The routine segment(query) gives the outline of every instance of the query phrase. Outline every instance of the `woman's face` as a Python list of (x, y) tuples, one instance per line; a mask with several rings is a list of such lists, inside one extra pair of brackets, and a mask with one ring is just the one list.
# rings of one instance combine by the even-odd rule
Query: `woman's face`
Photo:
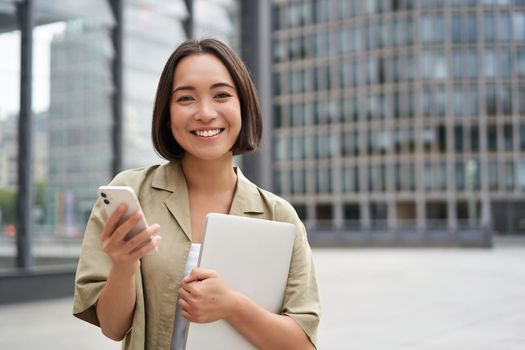
[(197, 54), (186, 57), (179, 62), (175, 70), (173, 82), (170, 110), (170, 126), (173, 136), (181, 147), (186, 151), (185, 157), (190, 157), (202, 160), (214, 160), (232, 156), (231, 150), (239, 135), (241, 128), (241, 119), (240, 102), (235, 85), (227, 69), (218, 58), (210, 54)]

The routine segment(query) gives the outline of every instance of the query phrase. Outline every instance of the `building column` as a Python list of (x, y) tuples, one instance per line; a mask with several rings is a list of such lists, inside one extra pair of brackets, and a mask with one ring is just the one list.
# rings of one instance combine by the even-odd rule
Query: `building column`
[(112, 172), (113, 176), (122, 171), (123, 163), (123, 5), (123, 0), (108, 0), (115, 20), (115, 25), (112, 31), (111, 37), (114, 50), (114, 55), (112, 64), (113, 92), (113, 117), (112, 140), (112, 153), (113, 157), (112, 164)]
[(17, 203), (17, 212), (18, 224), (16, 237), (17, 247), (17, 267), (24, 269), (28, 268), (32, 265), (31, 246), (32, 222), (32, 204), (33, 200), (32, 181), (32, 168), (31, 164), (32, 156), (32, 62), (33, 56), (32, 52), (33, 40), (34, 14), (34, 4), (32, 0), (25, 0), (17, 3), (17, 10), (21, 35), (20, 97), (20, 106), (18, 128), (18, 180)]
[(242, 0), (240, 4), (241, 32), (241, 55), (251, 74), (257, 88), (262, 114), (263, 134), (259, 150), (243, 156), (243, 172), (259, 186), (269, 191), (273, 191), (273, 171), (272, 152), (273, 124), (271, 79), (272, 75), (271, 46), (271, 16), (269, 0)]

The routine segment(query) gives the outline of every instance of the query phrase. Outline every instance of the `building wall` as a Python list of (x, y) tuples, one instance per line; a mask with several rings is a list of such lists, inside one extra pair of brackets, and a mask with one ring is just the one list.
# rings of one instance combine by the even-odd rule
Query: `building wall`
[[(525, 198), (525, 34), (525, 1), (400, 1), (300, 0), (272, 2), (273, 29), (274, 153), (275, 190), (291, 201), (310, 227), (355, 228), (390, 228), (409, 227), (421, 229), (436, 227), (455, 229), (477, 222), (486, 226), (494, 223), (493, 202), (509, 203), (515, 208), (513, 222), (525, 216), (518, 203)], [(517, 225), (512, 228), (494, 228), (506, 232), (524, 230)]]

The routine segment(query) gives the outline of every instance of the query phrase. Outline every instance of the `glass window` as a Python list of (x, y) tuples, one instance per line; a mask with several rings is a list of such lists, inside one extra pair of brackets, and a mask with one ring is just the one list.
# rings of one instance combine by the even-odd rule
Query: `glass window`
[(278, 161), (287, 159), (286, 158), (286, 153), (285, 155), (286, 149), (286, 145), (287, 139), (286, 137), (278, 136), (280, 137), (276, 137), (275, 142), (276, 140), (274, 151), (275, 155), (275, 159)]
[(495, 41), (495, 40), (496, 30), (495, 32), (496, 25), (495, 16), (492, 14), (485, 14), (484, 17), (484, 40), (487, 42), (491, 42)]
[(518, 111), (519, 109), (519, 114), (524, 115), (525, 115), (525, 86), (521, 86), (518, 92), (519, 96), (518, 97), (519, 104)]
[(493, 152), (497, 151), (498, 146), (497, 133), (497, 127), (494, 125), (489, 125), (487, 128), (487, 134), (488, 150)]
[(504, 176), (505, 182), (505, 186), (506, 190), (508, 190), (512, 191), (514, 188), (515, 179), (514, 172), (514, 163), (512, 162), (506, 162), (505, 165), (504, 170), (505, 174)]
[(499, 52), (499, 73), (503, 78), (507, 78), (511, 77), (512, 66), (511, 63), (511, 55), (510, 51), (506, 50)]
[(463, 115), (463, 108), (465, 100), (464, 101), (463, 92), (461, 86), (454, 86), (454, 90), (452, 92), (453, 103), (454, 111), (454, 116), (459, 117)]
[(491, 159), (488, 163), (488, 172), (489, 188), (492, 190), (497, 190), (498, 188), (498, 169), (497, 162)]
[(521, 124), (520, 127), (520, 149), (521, 151), (525, 151), (525, 124)]
[(284, 193), (284, 178), (285, 176), (283, 171), (281, 170), (276, 170), (273, 172), (274, 176), (274, 186), (276, 193), (280, 194)]
[[(386, 221), (387, 219), (387, 207), (386, 203), (376, 202), (372, 202), (374, 203), (370, 203), (370, 219), (373, 220)], [(377, 223), (372, 223), (372, 225), (384, 225), (384, 223), (380, 223), (376, 222)]]
[(283, 125), (283, 106), (278, 104), (275, 104), (274, 107), (274, 116), (273, 114), (274, 121), (274, 125), (272, 125), (276, 128), (281, 128)]
[(470, 132), (470, 146), (471, 152), (478, 152), (479, 150), (479, 127), (475, 125), (471, 127)]
[(496, 89), (494, 85), (487, 85), (485, 89), (485, 95), (486, 114), (489, 116), (495, 116), (497, 115), (496, 94)]
[(457, 124), (454, 128), (454, 143), (455, 151), (458, 152), (463, 152), (464, 145), (463, 126)]
[(525, 76), (525, 48), (517, 48), (516, 51), (516, 58), (515, 67), (517, 76), (520, 77), (524, 78)]
[(517, 185), (523, 190), (525, 190), (525, 160), (521, 160), (519, 163), (518, 167), (518, 183)]
[(513, 147), (513, 129), (511, 125), (509, 124), (505, 124), (503, 128), (503, 135), (504, 149), (507, 151), (512, 151)]
[(470, 86), (466, 92), (466, 97), (467, 97), (465, 106), (468, 108), (467, 112), (467, 116), (468, 115), (475, 117), (479, 115), (479, 96), (477, 88), (477, 86), (473, 85), (474, 86)]
[(435, 101), (437, 109), (437, 114), (440, 116), (445, 116), (446, 112), (446, 94), (443, 88), (440, 88), (435, 91)]
[(456, 174), (455, 178), (456, 182), (456, 189), (459, 191), (463, 191), (465, 188), (465, 170), (464, 166), (463, 161), (457, 161), (456, 164), (455, 170)]
[(352, 227), (357, 226), (361, 217), (360, 211), (360, 207), (359, 203), (354, 203), (356, 204), (344, 204), (343, 212), (345, 221), (348, 223), (344, 226)]
[[(448, 216), (447, 203), (445, 202), (430, 202), (426, 203), (426, 218), (432, 220), (446, 220)], [(437, 221), (436, 223), (433, 224), (437, 224)], [(444, 222), (443, 225), (445, 225)]]
[(490, 78), (494, 78), (496, 75), (496, 53), (492, 50), (485, 50), (484, 57), (484, 73), (485, 77)]
[[(17, 210), (16, 206), (18, 187), (18, 116), (20, 109), (20, 31), (11, 31), (0, 34), (0, 65), (2, 72), (0, 82), (0, 125), (0, 236), (2, 240), (1, 247), (6, 255), (0, 261), (0, 268), (12, 268), (16, 266), (16, 244)], [(3, 14), (6, 21), (11, 20), (16, 23), (14, 4), (9, 14), (7, 8)]]
[(423, 89), (421, 93), (421, 98), (423, 115), (428, 116), (432, 115), (432, 97), (431, 99), (432, 94), (430, 90), (426, 89)]
[(508, 41), (510, 40), (511, 32), (511, 24), (510, 15), (506, 14), (500, 14), (498, 20), (499, 20), (498, 25), (498, 40), (501, 41)]
[(305, 170), (303, 169), (294, 169), (292, 172), (292, 193), (297, 194), (302, 194), (306, 193), (306, 177)]
[(424, 168), (424, 186), (426, 191), (431, 191), (432, 189), (432, 178), (433, 173), (432, 164), (430, 163), (425, 163)]
[(358, 192), (358, 187), (359, 183), (358, 178), (358, 171), (355, 171), (359, 169), (355, 166), (347, 166), (343, 168), (342, 181), (343, 188), (343, 192), (347, 193)]
[(421, 17), (421, 29), (420, 34), (422, 43), (428, 43), (433, 42), (433, 17), (432, 17), (428, 15), (425, 15)]
[(452, 74), (454, 79), (458, 79), (462, 77), (464, 72), (462, 65), (463, 65), (463, 53), (460, 51), (453, 51), (452, 56)]
[(447, 170), (446, 163), (443, 161), (441, 161), (437, 163), (437, 179), (436, 183), (438, 191), (439, 190), (446, 190), (448, 181)]
[(452, 42), (455, 43), (461, 43), (462, 41), (462, 28), (461, 23), (462, 25), (461, 17), (458, 15), (453, 15), (452, 18), (452, 31), (451, 29), (452, 37)]
[(332, 191), (331, 172), (331, 168), (318, 167), (316, 173), (316, 192), (319, 193), (329, 193)]
[(350, 46), (351, 44), (351, 49), (353, 52), (357, 52), (363, 49), (364, 45), (363, 46), (363, 42), (360, 28), (355, 28), (355, 27), (351, 29), (351, 39)]
[(478, 33), (477, 28), (477, 24), (475, 15), (470, 14), (472, 15), (470, 15), (466, 17), (467, 32), (467, 42), (472, 43), (476, 42)]
[(504, 115), (508, 115), (512, 114), (512, 106), (511, 91), (511, 87), (509, 84), (505, 84), (501, 86), (500, 86), (498, 90), (498, 102), (500, 103), (502, 111), (501, 111)]
[(523, 43), (525, 40), (525, 12), (521, 12), (515, 11), (512, 16), (513, 16), (513, 32), (514, 40)]
[[(466, 72), (465, 76), (471, 79), (477, 79), (478, 77), (478, 55), (476, 51), (467, 51), (464, 56), (465, 64), (464, 62), (465, 72)], [(509, 62), (509, 68), (510, 66), (510, 60)]]
[(277, 4), (273, 4), (272, 7), (272, 28), (275, 32), (275, 30), (279, 30), (281, 27), (281, 17), (283, 10), (282, 12), (281, 6)]

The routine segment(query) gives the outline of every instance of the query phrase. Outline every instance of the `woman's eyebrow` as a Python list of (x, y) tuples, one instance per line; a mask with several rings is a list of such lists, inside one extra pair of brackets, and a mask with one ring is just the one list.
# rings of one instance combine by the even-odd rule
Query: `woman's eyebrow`
[(195, 87), (191, 86), (180, 86), (176, 88), (172, 91), (172, 95), (173, 94), (178, 91), (183, 90), (188, 90), (192, 91), (196, 90)]
[(218, 82), (220, 83), (216, 83), (211, 86), (211, 90), (212, 89), (220, 87), (227, 87), (232, 89), (236, 89), (232, 85), (225, 82)]
[[(212, 85), (211, 85), (210, 89), (213, 89), (221, 87), (225, 87), (230, 88), (235, 90), (235, 89), (231, 84), (224, 82), (219, 82)], [(193, 86), (178, 86), (180, 87), (176, 87), (172, 92), (172, 94), (173, 94), (178, 91), (183, 90), (195, 91), (197, 89)]]

